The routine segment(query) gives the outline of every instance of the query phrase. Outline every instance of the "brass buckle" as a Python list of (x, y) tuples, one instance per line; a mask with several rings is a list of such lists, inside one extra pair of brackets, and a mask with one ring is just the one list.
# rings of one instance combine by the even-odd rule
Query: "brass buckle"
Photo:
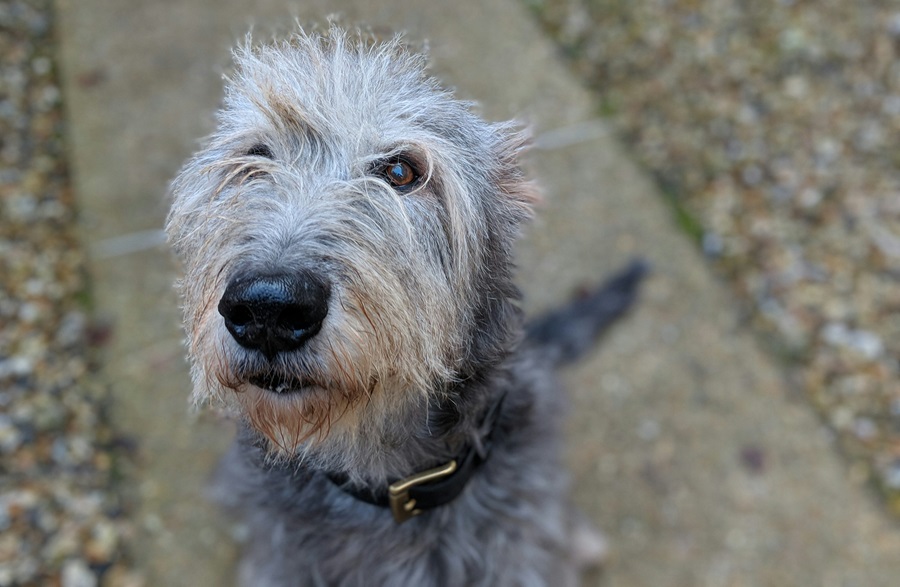
[(457, 460), (451, 460), (447, 464), (415, 474), (407, 478), (396, 481), (389, 486), (389, 499), (391, 511), (395, 520), (398, 524), (420, 514), (422, 510), (416, 508), (416, 500), (409, 497), (409, 490), (413, 487), (448, 476), (455, 472), (457, 468)]

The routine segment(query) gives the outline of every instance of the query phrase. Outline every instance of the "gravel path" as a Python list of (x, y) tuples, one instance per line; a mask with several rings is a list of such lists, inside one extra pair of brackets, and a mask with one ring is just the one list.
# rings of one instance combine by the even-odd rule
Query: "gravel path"
[(858, 481), (874, 480), (894, 512), (900, 513), (900, 186), (900, 8), (892, 1), (706, 0), (527, 0), (588, 84), (598, 92), (600, 110), (611, 118), (626, 143), (656, 178), (671, 201), (677, 218), (729, 281), (748, 310), (748, 320), (763, 334), (769, 348), (785, 358), (796, 387), (804, 390), (837, 435)]
[(57, 83), (50, 0), (6, 0), (0, 4), (0, 585), (60, 585), (67, 587), (102, 585), (140, 585), (140, 578), (126, 569), (120, 548), (128, 527), (121, 515), (122, 507), (111, 488), (118, 463), (117, 441), (104, 415), (103, 393), (93, 382), (87, 344), (92, 335), (86, 312), (84, 257), (76, 234), (75, 211), (65, 163), (64, 128), (60, 91)]

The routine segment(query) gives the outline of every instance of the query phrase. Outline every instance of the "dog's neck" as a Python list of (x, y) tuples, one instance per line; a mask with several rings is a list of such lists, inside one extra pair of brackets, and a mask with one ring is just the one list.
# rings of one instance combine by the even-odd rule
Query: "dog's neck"
[(490, 455), (498, 422), (506, 395), (505, 391), (490, 403), (479, 419), (479, 426), (468, 438), (449, 460), (444, 460), (426, 468), (421, 466), (411, 475), (393, 478), (390, 484), (368, 483), (361, 487), (350, 482), (350, 476), (345, 473), (334, 473), (326, 472), (326, 476), (346, 493), (362, 501), (390, 509), (396, 522), (401, 523), (422, 512), (450, 503), (457, 498)]
[[(492, 404), (500, 399), (488, 393), (490, 387), (483, 385), (484, 377), (471, 377), (463, 381), (454, 383), (451, 388), (428, 402), (423, 401), (411, 406), (406, 414), (400, 414), (376, 436), (361, 437), (362, 444), (356, 447), (358, 451), (356, 459), (352, 459), (353, 470), (343, 470), (353, 481), (381, 485), (441, 464), (457, 457), (469, 446), (478, 446), (486, 432), (482, 427), (485, 415)], [(378, 438), (381, 442), (373, 442), (372, 438)]]

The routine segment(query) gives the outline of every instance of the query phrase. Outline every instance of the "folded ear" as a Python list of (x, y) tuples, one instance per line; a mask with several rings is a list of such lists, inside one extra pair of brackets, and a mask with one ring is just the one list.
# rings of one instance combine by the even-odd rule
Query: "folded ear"
[(532, 217), (534, 207), (542, 200), (539, 191), (535, 183), (527, 178), (521, 166), (521, 157), (531, 145), (531, 134), (513, 121), (493, 125), (494, 134), (497, 138), (494, 147), (496, 156), (497, 166), (495, 182), (498, 189), (498, 193), (505, 198), (513, 213), (517, 213), (520, 220), (526, 220)]

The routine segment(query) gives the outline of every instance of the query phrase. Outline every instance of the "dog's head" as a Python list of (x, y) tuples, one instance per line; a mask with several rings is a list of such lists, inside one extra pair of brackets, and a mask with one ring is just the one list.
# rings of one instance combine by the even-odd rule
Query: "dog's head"
[(235, 52), (236, 69), (228, 81), (217, 129), (175, 179), (167, 232), (186, 273), (180, 283), (197, 400), (220, 400), (239, 411), (270, 440), (275, 451), (288, 456), (333, 436), (358, 437), (364, 429), (384, 430), (392, 419), (502, 357), (519, 327), (510, 277), (512, 245), (520, 223), (529, 216), (534, 192), (517, 163), (525, 139), (512, 123), (486, 124), (425, 72), (425, 57), (409, 52), (400, 38), (378, 43), (333, 27), (323, 34), (300, 32), (285, 41), (255, 47), (249, 40)]

